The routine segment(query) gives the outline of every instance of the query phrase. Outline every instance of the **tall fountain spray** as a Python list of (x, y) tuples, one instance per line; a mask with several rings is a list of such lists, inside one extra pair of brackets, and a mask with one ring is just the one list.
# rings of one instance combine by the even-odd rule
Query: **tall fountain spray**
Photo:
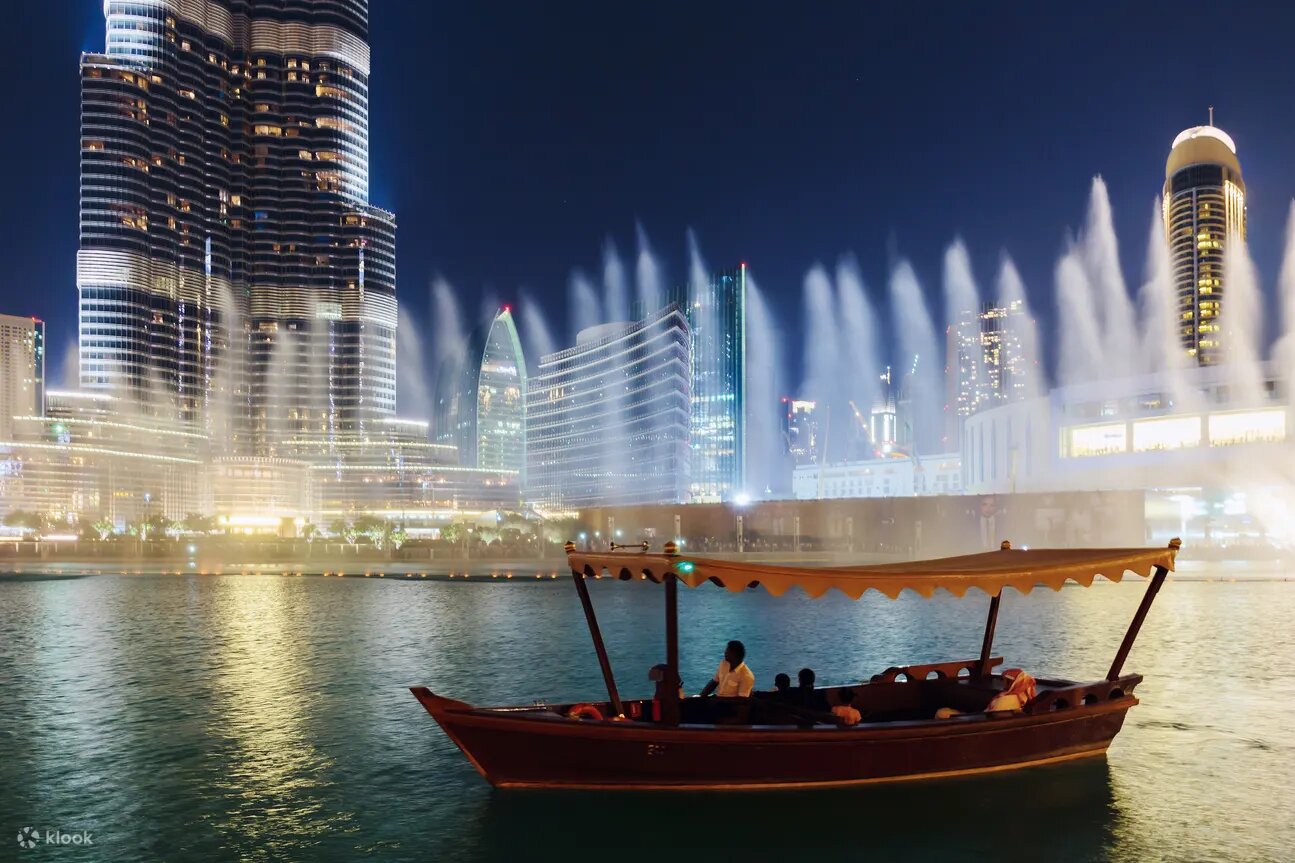
[(527, 363), (533, 367), (537, 364), (540, 358), (556, 351), (556, 342), (543, 313), (542, 305), (528, 292), (522, 291), (519, 303), (522, 326), (522, 335)]
[(573, 273), (569, 282), (569, 308), (570, 326), (569, 341), (574, 343), (576, 335), (583, 330), (597, 325), (605, 320), (599, 295), (592, 282), (583, 272), (578, 270)]
[(1023, 375), (1022, 398), (1032, 398), (1041, 394), (1045, 388), (1043, 379), (1044, 369), (1040, 354), (1035, 322), (1026, 293), (1024, 283), (1011, 257), (1003, 252), (995, 287), (996, 303), (1003, 308), (1019, 308), (1026, 325), (1021, 328), (1019, 345)]
[(1239, 237), (1232, 237), (1227, 248), (1224, 265), (1224, 279), (1226, 286), (1226, 303), (1217, 324), (1224, 348), (1227, 381), (1237, 406), (1254, 406), (1263, 402), (1265, 394), (1265, 376), (1260, 357), (1263, 337), (1263, 311), (1258, 276), (1246, 243)]
[(837, 326), (838, 320), (834, 288), (826, 270), (819, 264), (807, 273), (804, 284), (805, 318), (807, 325), (803, 344), (804, 354), (803, 360), (804, 378), (800, 392), (804, 397), (821, 402), (826, 406), (838, 383), (841, 357)]
[(424, 348), (422, 334), (415, 318), (402, 303), (398, 309), (398, 403), (400, 414), (411, 417), (430, 417), (432, 406), (432, 395), (428, 384), (426, 362), (427, 357)]
[(748, 274), (746, 284), (746, 311), (747, 365), (746, 369), (747, 477), (748, 486), (754, 494), (781, 491), (782, 477), (779, 469), (783, 462), (783, 446), (778, 409), (778, 399), (783, 386), (782, 375), (781, 337), (765, 298), (752, 276)]
[(1096, 306), (1107, 368), (1116, 375), (1125, 376), (1135, 371), (1136, 341), (1134, 310), (1121, 270), (1113, 216), (1106, 185), (1101, 176), (1093, 178), (1087, 223), (1079, 242), (1079, 252), (1093, 290), (1092, 298)]
[(641, 224), (636, 224), (636, 233), (638, 245), (638, 253), (636, 265), (636, 298), (640, 316), (644, 316), (655, 311), (664, 305), (665, 292), (660, 264), (653, 252), (646, 232)]
[(945, 308), (945, 327), (955, 327), (967, 314), (974, 315), (980, 311), (979, 291), (973, 275), (968, 251), (963, 241), (959, 238), (953, 241), (946, 250), (944, 258), (943, 281)]
[[(853, 258), (846, 258), (839, 263), (837, 271), (838, 334), (835, 341), (839, 354), (838, 382), (848, 397), (861, 412), (868, 411), (878, 396), (881, 367), (878, 351), (879, 338), (876, 316), (857, 263)], [(847, 405), (840, 405), (843, 416)]]
[(1279, 376), (1288, 382), (1295, 379), (1295, 200), (1292, 200), (1288, 209), (1288, 217), (1286, 227), (1284, 251), (1278, 278), (1278, 293), (1280, 304), (1281, 325), (1278, 338), (1273, 351), (1273, 357)]
[(892, 272), (889, 285), (891, 310), (897, 334), (898, 359), (894, 368), (901, 407), (900, 432), (901, 444), (907, 444), (917, 452), (930, 453), (937, 446), (943, 427), (942, 401), (939, 395), (943, 389), (943, 357), (923, 291), (915, 272), (908, 261), (902, 259)]
[(604, 278), (603, 311), (606, 321), (625, 321), (629, 319), (629, 292), (624, 265), (613, 242), (609, 238), (605, 244), (603, 254), (603, 274)]

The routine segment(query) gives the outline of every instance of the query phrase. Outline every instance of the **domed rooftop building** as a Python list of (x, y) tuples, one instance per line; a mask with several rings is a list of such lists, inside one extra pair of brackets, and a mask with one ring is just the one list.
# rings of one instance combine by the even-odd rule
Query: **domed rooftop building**
[(1244, 243), (1246, 234), (1245, 188), (1235, 143), (1229, 134), (1213, 125), (1213, 112), (1210, 108), (1210, 124), (1188, 128), (1175, 137), (1167, 160), (1162, 202), (1165, 235), (1169, 245), (1178, 316), (1180, 342), (1184, 350), (1200, 365), (1212, 365), (1222, 360), (1224, 346), (1219, 321), (1226, 295), (1225, 258), (1230, 244)]

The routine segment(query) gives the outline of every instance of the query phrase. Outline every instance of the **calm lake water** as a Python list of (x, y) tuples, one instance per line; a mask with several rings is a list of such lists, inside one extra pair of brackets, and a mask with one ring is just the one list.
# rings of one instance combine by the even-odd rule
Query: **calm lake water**
[[(602, 681), (570, 580), (498, 583), (260, 575), (102, 576), (73, 579), (0, 578), (0, 860), (398, 860), (659, 859), (666, 850), (708, 851), (719, 859), (1014, 860), (1290, 860), (1295, 854), (1295, 720), (1295, 582), (1167, 582), (1126, 668), (1148, 676), (1108, 758), (986, 777), (807, 792), (643, 795), (491, 791), (408, 692), (411, 683), (487, 705), (600, 697)], [(979, 649), (985, 597), (922, 599), (771, 597), (759, 590), (736, 596), (709, 587), (680, 593), (683, 675), (690, 692), (708, 680), (728, 638), (743, 638), (760, 686), (769, 687), (775, 673), (812, 665), (823, 682), (858, 681), (892, 664), (973, 657)], [(1103, 675), (1143, 590), (1137, 581), (1005, 596), (995, 649), (1012, 664), (1048, 674), (1095, 678)], [(661, 590), (652, 584), (603, 581), (591, 585), (623, 693), (647, 694), (646, 669), (664, 658)], [(24, 828), (91, 831), (95, 848), (18, 847), (13, 838)]]

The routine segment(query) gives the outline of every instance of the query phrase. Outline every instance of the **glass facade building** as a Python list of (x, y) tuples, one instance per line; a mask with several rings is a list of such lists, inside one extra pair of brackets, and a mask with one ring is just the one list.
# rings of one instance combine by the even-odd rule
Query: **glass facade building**
[(693, 285), (686, 311), (691, 334), (692, 376), (692, 404), (690, 424), (690, 447), (691, 451), (689, 497), (694, 503), (730, 500), (744, 493), (746, 478), (746, 264), (715, 274), (706, 285)]
[(951, 421), (950, 440), (959, 440), (961, 419), (976, 412), (1005, 402), (1016, 401), (1031, 395), (1036, 384), (1030, 376), (1038, 371), (1029, 367), (1034, 330), (1033, 321), (1026, 315), (1023, 301), (1014, 300), (1006, 305), (984, 304), (978, 313), (964, 313), (948, 332), (947, 357), (948, 402), (946, 409)]
[(272, 456), (280, 432), (338, 434), (395, 412), (395, 224), (393, 215), (370, 205), (368, 195), (368, 12), (366, 0), (151, 0), (106, 0), (106, 50), (81, 59), (81, 148), (80, 241), (77, 263), (81, 384), (192, 421), (204, 421), (221, 442), (240, 452)]
[(581, 331), (576, 346), (540, 358), (537, 374), (530, 379), (527, 406), (527, 499), (550, 508), (686, 502), (689, 494), (689, 451), (691, 402), (690, 327), (682, 308), (673, 303), (638, 322), (609, 324)]
[(434, 431), (437, 442), (457, 449), (459, 466), (524, 474), (526, 458), (526, 420), (525, 397), (527, 386), (526, 364), (511, 310), (505, 307), (492, 320), (476, 329), (469, 338), (462, 356), (441, 368), (436, 385)]
[(34, 417), (43, 414), (45, 399), (45, 324), (37, 318), (0, 315), (0, 441), (8, 440), (12, 434), (15, 417)]
[(1199, 365), (1211, 365), (1221, 361), (1225, 348), (1219, 321), (1225, 300), (1225, 259), (1230, 243), (1244, 243), (1246, 235), (1245, 187), (1234, 142), (1229, 135), (1213, 125), (1211, 108), (1211, 124), (1187, 129), (1175, 138), (1167, 161), (1162, 200), (1165, 234), (1169, 247), (1177, 305), (1177, 318), (1181, 346)]

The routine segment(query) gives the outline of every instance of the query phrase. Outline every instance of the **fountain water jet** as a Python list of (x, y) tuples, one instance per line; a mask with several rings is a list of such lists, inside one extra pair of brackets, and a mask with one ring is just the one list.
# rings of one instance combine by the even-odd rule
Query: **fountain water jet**
[(638, 244), (638, 255), (636, 265), (636, 282), (637, 290), (636, 297), (641, 315), (650, 314), (664, 305), (665, 290), (663, 285), (660, 265), (651, 248), (649, 239), (642, 225), (636, 223), (636, 233)]
[(529, 364), (537, 364), (540, 357), (556, 352), (556, 343), (539, 303), (527, 292), (522, 291), (519, 303), (526, 357)]
[(569, 341), (574, 343), (576, 335), (583, 330), (602, 323), (605, 319), (598, 294), (592, 282), (578, 269), (572, 274), (569, 284), (569, 300), (572, 329)]
[(996, 293), (998, 306), (1011, 309), (1016, 304), (1027, 323), (1020, 333), (1020, 349), (1025, 370), (1022, 397), (1029, 399), (1041, 394), (1046, 388), (1042, 379), (1044, 372), (1040, 357), (1034, 318), (1027, 298), (1023, 281), (1011, 257), (1004, 252), (1001, 257), (999, 273), (996, 282)]
[(398, 377), (397, 402), (402, 415), (414, 417), (430, 417), (432, 398), (427, 379), (426, 355), (417, 323), (404, 305), (398, 305), (398, 312)]
[(605, 243), (603, 255), (603, 274), (604, 278), (603, 311), (606, 321), (625, 321), (629, 319), (629, 307), (628, 290), (624, 265), (613, 242), (609, 238)]
[(1227, 368), (1226, 375), (1235, 405), (1248, 407), (1260, 404), (1265, 400), (1265, 375), (1260, 356), (1263, 327), (1263, 310), (1257, 273), (1245, 242), (1239, 237), (1231, 237), (1226, 251), (1224, 265), (1224, 281), (1227, 286), (1226, 303), (1217, 324), (1224, 348)]
[(1137, 355), (1134, 310), (1121, 270), (1113, 217), (1106, 184), (1099, 175), (1093, 179), (1086, 227), (1079, 240), (1079, 253), (1093, 291), (1092, 297), (1100, 322), (1099, 333), (1102, 337), (1104, 368), (1110, 376), (1123, 377), (1135, 372), (1134, 359)]
[(748, 273), (746, 283), (747, 366), (746, 370), (747, 484), (751, 492), (762, 494), (774, 491), (786, 491), (779, 467), (784, 462), (784, 450), (778, 413), (782, 361), (779, 338), (773, 316), (753, 277)]
[(901, 427), (901, 443), (909, 443), (914, 451), (920, 453), (933, 453), (943, 432), (942, 401), (937, 395), (943, 391), (942, 373), (944, 366), (932, 319), (919, 281), (910, 263), (902, 259), (892, 273), (889, 285), (890, 289), (891, 310), (898, 336), (898, 359), (893, 369), (899, 380), (899, 400), (909, 405), (904, 413), (909, 427)]

